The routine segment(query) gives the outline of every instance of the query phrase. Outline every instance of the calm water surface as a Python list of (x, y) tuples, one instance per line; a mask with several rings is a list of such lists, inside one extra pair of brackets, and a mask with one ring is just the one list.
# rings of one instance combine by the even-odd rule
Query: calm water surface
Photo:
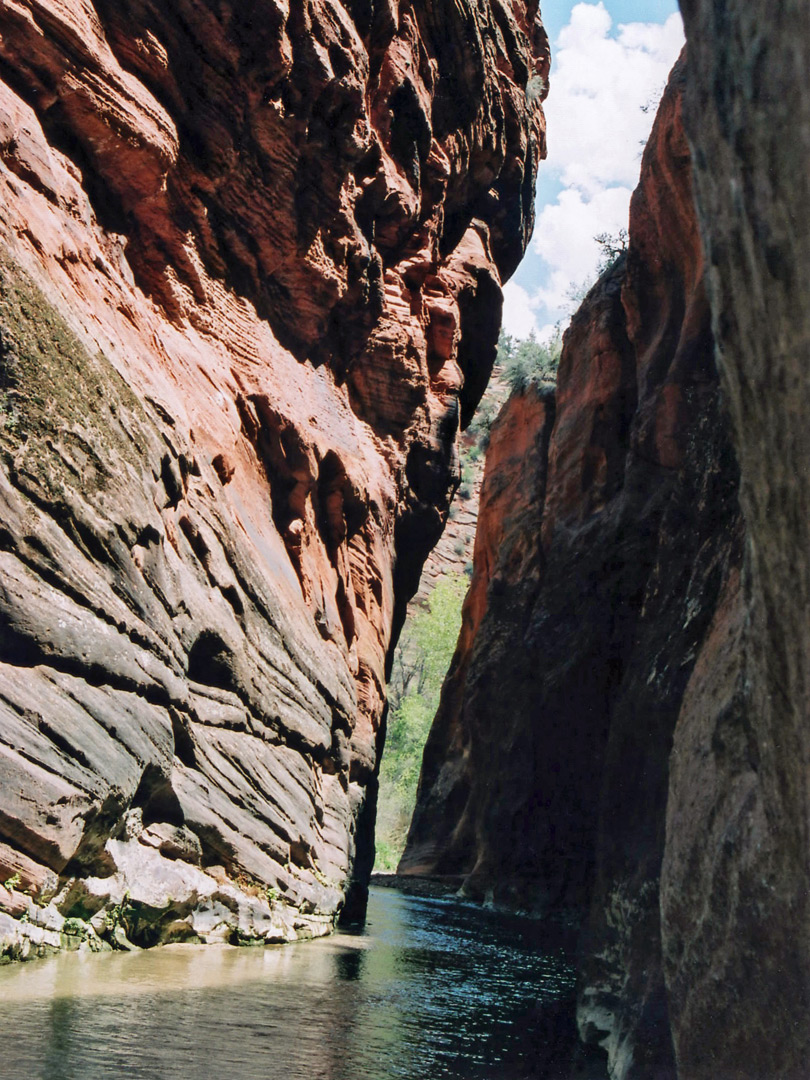
[(537, 1031), (571, 991), (574, 976), (562, 949), (548, 944), (546, 930), (527, 920), (510, 920), (473, 907), (408, 897), (388, 889), (372, 889), (367, 924), (362, 931), (291, 947), (239, 949), (225, 947), (171, 946), (137, 954), (73, 955), (0, 969), (0, 1076), (5, 1080), (92, 1080), (123, 1077), (139, 1080), (389, 1080), (512, 1080), (532, 1074), (538, 1058)]

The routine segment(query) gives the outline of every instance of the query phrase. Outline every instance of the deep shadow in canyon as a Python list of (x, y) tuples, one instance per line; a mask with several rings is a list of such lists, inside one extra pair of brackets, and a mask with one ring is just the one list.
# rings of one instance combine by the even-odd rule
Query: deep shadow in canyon
[(687, 688), (728, 583), (738, 581), (742, 553), (738, 469), (720, 391), (682, 108), (688, 70), (684, 57), (674, 68), (642, 161), (641, 179), (631, 204), (628, 248), (587, 295), (565, 336), (556, 389), (532, 385), (513, 394), (492, 429), (471, 585), (461, 638), (426, 750), (417, 807), (399, 872), (455, 875), (466, 895), (548, 916), (570, 913), (583, 927), (578, 1023), (585, 1043), (607, 1050), (613, 1076), (675, 1075), (661, 960), (660, 887), (672, 739)]
[(578, 1024), (583, 1041), (607, 1050), (610, 1077), (792, 1078), (809, 1070), (806, 854), (807, 500), (806, 345), (810, 240), (806, 212), (810, 111), (795, 61), (810, 54), (810, 27), (795, 5), (683, 4), (689, 57), (676, 67), (656, 120), (631, 208), (629, 250), (588, 295), (566, 337), (555, 396), (533, 389), (511, 398), (493, 433), (471, 589), (458, 648), (426, 750), (417, 807), (400, 872), (449, 876), (468, 894), (547, 914), (574, 908), (582, 922)]

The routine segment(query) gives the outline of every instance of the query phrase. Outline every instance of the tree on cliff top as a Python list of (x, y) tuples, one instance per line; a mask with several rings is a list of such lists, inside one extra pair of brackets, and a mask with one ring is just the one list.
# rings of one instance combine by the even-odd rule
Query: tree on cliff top
[(545, 343), (539, 342), (532, 331), (526, 339), (519, 340), (502, 331), (498, 343), (498, 362), (503, 366), (504, 376), (512, 391), (519, 391), (525, 389), (532, 383), (555, 382), (562, 346), (562, 331), (558, 324), (552, 337)]

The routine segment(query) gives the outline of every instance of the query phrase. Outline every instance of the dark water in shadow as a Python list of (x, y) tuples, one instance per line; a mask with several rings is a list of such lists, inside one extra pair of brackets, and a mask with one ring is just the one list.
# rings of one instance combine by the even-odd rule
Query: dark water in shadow
[(550, 945), (547, 930), (528, 920), (508, 919), (471, 907), (404, 896), (389, 889), (372, 889), (367, 926), (362, 931), (291, 947), (236, 949), (226, 947), (170, 946), (145, 953), (63, 957), (0, 969), (0, 1076), (5, 1080), (96, 1080), (121, 1077), (149, 1080), (228, 1078), (236, 1080), (515, 1080), (526, 1076), (552, 1076), (542, 1064), (555, 1030), (566, 1021), (574, 974), (560, 945)]

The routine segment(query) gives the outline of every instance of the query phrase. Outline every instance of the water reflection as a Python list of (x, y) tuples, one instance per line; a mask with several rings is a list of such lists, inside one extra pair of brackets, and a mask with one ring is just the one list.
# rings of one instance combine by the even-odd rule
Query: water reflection
[(507, 921), (477, 909), (405, 897), (389, 890), (373, 890), (365, 931), (292, 947), (252, 949), (174, 946), (145, 953), (80, 957), (72, 956), (0, 969), (0, 1076), (7, 1080), (104, 1080), (124, 1074), (139, 1080), (178, 1080), (235, 1077), (239, 1080), (424, 1080), (513, 1080), (536, 1072), (546, 1051), (533, 1036), (570, 995), (572, 975), (561, 946), (552, 944), (544, 928), (523, 920)]
[(362, 952), (348, 952), (339, 954), (336, 958), (336, 971), (338, 979), (342, 981), (357, 981), (361, 979), (363, 971), (364, 956)]

